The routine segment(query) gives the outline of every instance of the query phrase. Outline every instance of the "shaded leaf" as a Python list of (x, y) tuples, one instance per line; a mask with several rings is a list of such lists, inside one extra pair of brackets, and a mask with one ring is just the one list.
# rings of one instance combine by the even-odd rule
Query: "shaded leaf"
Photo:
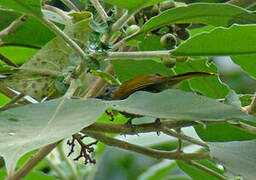
[(115, 5), (119, 6), (117, 7), (125, 8), (129, 10), (132, 10), (144, 7), (145, 6), (149, 6), (160, 2), (163, 0), (128, 0), (124, 1), (116, 0), (105, 0), (105, 2)]
[(241, 102), (238, 95), (234, 90), (230, 89), (229, 93), (228, 94), (225, 98), (224, 103), (235, 106), (235, 107), (240, 108), (241, 106)]

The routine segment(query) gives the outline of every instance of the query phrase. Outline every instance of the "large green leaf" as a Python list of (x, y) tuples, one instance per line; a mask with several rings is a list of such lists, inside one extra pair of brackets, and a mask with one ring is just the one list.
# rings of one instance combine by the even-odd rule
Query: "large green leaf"
[(221, 82), (220, 81), (217, 75), (217, 69), (215, 65), (213, 63), (209, 64), (204, 60), (191, 60), (185, 63), (176, 63), (176, 66), (174, 70), (179, 74), (180, 73), (190, 72), (197, 71), (201, 71), (212, 72), (216, 73), (216, 76), (214, 76), (199, 78), (189, 80), (190, 86), (192, 89), (206, 96), (214, 98), (222, 98), (226, 96), (228, 92), (228, 89), (226, 85)]
[(256, 65), (255, 67), (256, 54), (251, 54), (253, 55), (237, 56), (231, 56), (233, 62), (240, 66), (244, 71), (253, 77), (256, 78)]
[(206, 33), (202, 33), (193, 37), (182, 44), (176, 49), (171, 54), (176, 55), (203, 56), (210, 56), (233, 55), (250, 55), (256, 53), (256, 48), (253, 46), (256, 44), (256, 40), (255, 36), (256, 32), (256, 25), (234, 25), (229, 28), (217, 28), (211, 31)]
[(211, 156), (216, 159), (223, 164), (225, 169), (235, 175), (240, 175), (244, 177), (251, 180), (255, 179), (256, 173), (256, 154), (255, 150), (256, 146), (256, 140), (252, 140), (250, 141), (246, 141), (219, 143), (209, 143)]
[(234, 126), (228, 123), (224, 122), (223, 123), (213, 124), (209, 124), (205, 126), (199, 125), (195, 126), (196, 131), (202, 140), (212, 142), (219, 142), (236, 141), (240, 141), (256, 139), (256, 135), (248, 132), (248, 131), (242, 129)]
[(120, 0), (105, 0), (105, 2), (115, 5), (119, 7), (129, 9), (127, 10), (132, 10), (144, 7), (145, 6), (149, 6), (160, 2), (164, 0), (124, 0), (126, 1)]
[(57, 100), (49, 101), (45, 103), (27, 105), (19, 108), (16, 108), (5, 111), (0, 114), (0, 154), (4, 157), (7, 168), (9, 172), (13, 171), (16, 165), (18, 159), (28, 152), (67, 137), (75, 133), (96, 121), (104, 112), (107, 106), (99, 100), (95, 99), (84, 100), (73, 100), (62, 98)]
[(195, 4), (191, 4), (186, 7), (181, 7), (175, 8), (165, 11), (157, 16), (152, 18), (144, 25), (139, 33), (140, 34), (145, 32), (150, 31), (168, 24), (179, 23), (201, 23), (216, 26), (225, 26), (223, 27), (229, 26), (235, 23), (240, 24), (251, 24), (256, 23), (256, 15), (244, 9), (234, 6), (227, 4), (222, 4), (200, 3)]
[(246, 114), (233, 106), (220, 103), (215, 100), (202, 96), (196, 95), (192, 93), (174, 89), (170, 89), (160, 93), (138, 92), (131, 95), (128, 99), (121, 101), (106, 101), (106, 103), (110, 105), (110, 107), (119, 111), (135, 114), (143, 115), (158, 118), (164, 118), (176, 120), (181, 120), (204, 121), (212, 121), (237, 120), (250, 120), (255, 121), (255, 118)]
[(41, 7), (40, 0), (25, 0), (27, 1), (21, 0), (11, 0), (13, 1), (7, 0), (1, 0), (0, 3), (0, 7), (7, 9), (12, 9), (16, 11), (28, 14), (39, 15), (37, 16), (42, 16), (41, 9)]
[[(39, 48), (45, 45), (47, 42), (55, 37), (55, 34), (49, 29), (35, 18), (36, 17), (30, 16), (29, 15), (23, 23), (22, 23), (9, 34), (8, 35), (3, 37), (2, 40), (2, 46), (8, 45), (19, 46), (31, 47), (35, 48)], [(0, 17), (0, 21), (5, 21), (5, 16)], [(6, 26), (4, 27), (0, 27), (0, 30), (6, 28)], [(6, 11), (4, 12), (8, 13), (10, 12)]]

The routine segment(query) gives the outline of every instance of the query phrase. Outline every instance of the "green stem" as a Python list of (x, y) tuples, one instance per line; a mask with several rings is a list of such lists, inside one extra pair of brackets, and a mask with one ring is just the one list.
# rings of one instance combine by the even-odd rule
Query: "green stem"
[(222, 180), (226, 180), (228, 179), (224, 176), (205, 166), (202, 165), (196, 162), (191, 160), (192, 161), (183, 161), (186, 163), (199, 169), (204, 171), (209, 174), (217, 178), (218, 179)]
[(123, 59), (140, 59), (157, 58), (166, 58), (171, 57), (171, 55), (170, 51), (169, 51), (163, 50), (165, 51), (143, 51), (125, 52), (108, 52), (106, 57), (108, 60)]

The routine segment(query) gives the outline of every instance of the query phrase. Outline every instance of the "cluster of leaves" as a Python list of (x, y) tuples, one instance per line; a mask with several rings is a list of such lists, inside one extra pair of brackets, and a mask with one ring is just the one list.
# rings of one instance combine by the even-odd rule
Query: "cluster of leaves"
[[(240, 111), (241, 104), (248, 105), (247, 98), (242, 98), (227, 86), (221, 82), (218, 76), (190, 80), (182, 84), (179, 90), (169, 90), (155, 94), (144, 92), (136, 92), (127, 99), (120, 101), (105, 101), (97, 99), (71, 99), (66, 96), (56, 99), (64, 94), (69, 87), (70, 79), (79, 78), (79, 89), (74, 96), (81, 97), (91, 85), (91, 75), (102, 77), (113, 84), (126, 81), (138, 75), (159, 73), (168, 75), (196, 71), (204, 71), (218, 73), (217, 67), (211, 60), (212, 56), (228, 56), (247, 73), (252, 77), (256, 76), (254, 62), (256, 51), (255, 47), (256, 15), (251, 11), (229, 4), (208, 3), (182, 4), (170, 1), (174, 6), (161, 10), (162, 0), (131, 0), (127, 1), (113, 0), (107, 0), (102, 3), (110, 18), (108, 22), (99, 22), (100, 16), (90, 3), (80, 4), (81, 12), (65, 13), (69, 18), (65, 19), (54, 12), (42, 9), (40, 1), (30, 0), (24, 2), (20, 0), (1, 0), (0, 5), (0, 30), (4, 29), (14, 21), (25, 13), (28, 17), (16, 27), (6, 36), (0, 36), (1, 40), (0, 53), (21, 66), (12, 68), (10, 63), (0, 64), (1, 80), (0, 78), (1, 105), (15, 97), (10, 92), (10, 88), (32, 97), (41, 103), (27, 105), (16, 108), (11, 108), (0, 113), (0, 155), (4, 158), (6, 167), (9, 173), (13, 172), (19, 159), (29, 152), (60, 140), (69, 137), (96, 122), (109, 122), (109, 117), (104, 112), (108, 109), (144, 116), (134, 121), (149, 123), (156, 118), (173, 121), (190, 121), (196, 124), (185, 132), (196, 130), (191, 136), (198, 136), (208, 144), (210, 156), (215, 159), (197, 161), (198, 164), (214, 171), (215, 176), (196, 168), (191, 164), (178, 160), (161, 161), (149, 159), (130, 152), (124, 152), (106, 147), (98, 142), (96, 150), (96, 156), (99, 160), (94, 171), (84, 172), (95, 179), (99, 179), (103, 177), (115, 177), (119, 172), (131, 179), (135, 177), (142, 179), (171, 178), (177, 178), (190, 179), (185, 173), (194, 179), (216, 179), (216, 174), (231, 176), (239, 175), (252, 180), (255, 176), (255, 156), (256, 136), (255, 131), (250, 131), (234, 125), (242, 123), (254, 129), (256, 118)], [(136, 60), (127, 58), (120, 60), (104, 61), (110, 51), (122, 38), (126, 38), (125, 45), (126, 49), (132, 48), (139, 51), (152, 51), (163, 50), (158, 32), (169, 33), (171, 26), (172, 32), (178, 37), (178, 30), (173, 31), (176, 25), (185, 23), (192, 23), (192, 27), (185, 27), (193, 35), (190, 39), (185, 38), (173, 49), (166, 52), (171, 54), (177, 63), (171, 68), (165, 66), (160, 59), (153, 59)], [(164, 150), (175, 150), (177, 140), (161, 134), (160, 138), (151, 134), (148, 141), (146, 137), (134, 137), (130, 139), (120, 138), (133, 143)], [(127, 23), (117, 32), (110, 31), (115, 19), (115, 15), (121, 8), (121, 11), (135, 12), (136, 33), (126, 33), (131, 25)], [(87, 57), (82, 59), (59, 33), (56, 38), (50, 26), (46, 24), (47, 20), (51, 20), (86, 53)], [(116, 79), (106, 73), (101, 72), (108, 62), (114, 67)], [(185, 143), (183, 151), (192, 152), (200, 149)], [(115, 124), (125, 121), (125, 117), (120, 114), (114, 114)], [(109, 43), (102, 43), (101, 38), (105, 35), (113, 35)], [(156, 5), (159, 9), (156, 14), (151, 11)], [(20, 106), (25, 102), (18, 100), (14, 103)], [(76, 74), (78, 69), (82, 66), (84, 72)], [(120, 166), (110, 170), (105, 167)], [(124, 167), (128, 169), (123, 173), (120, 167)], [(149, 14), (145, 15), (147, 9), (151, 9)], [(178, 59), (186, 56), (186, 61)], [(221, 164), (225, 171), (217, 166)], [(46, 99), (45, 103), (40, 101)], [(3, 168), (0, 173), (4, 172)]]

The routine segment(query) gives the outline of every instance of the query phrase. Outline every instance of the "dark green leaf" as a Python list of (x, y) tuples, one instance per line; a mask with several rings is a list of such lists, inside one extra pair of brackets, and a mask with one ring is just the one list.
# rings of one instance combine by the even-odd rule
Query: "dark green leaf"
[(233, 62), (240, 66), (244, 71), (254, 78), (256, 78), (256, 67), (255, 65), (256, 53), (251, 55), (237, 56), (231, 56)]
[[(219, 179), (209, 174), (204, 171), (194, 167), (194, 166), (188, 164), (182, 161), (179, 161), (178, 159), (177, 163), (180, 169), (181, 169), (188, 175), (195, 180), (217, 180)], [(224, 173), (219, 169), (212, 163), (208, 161), (204, 160), (200, 160), (202, 161), (196, 161), (196, 162), (213, 170), (217, 172), (215, 173), (222, 173), (220, 174)]]
[(202, 139), (205, 141), (214, 142), (219, 142), (236, 141), (240, 141), (247, 140), (256, 139), (256, 135), (248, 132), (249, 131), (244, 130), (241, 128), (236, 127), (228, 123), (222, 122), (224, 123), (210, 124), (204, 126), (200, 125), (195, 126), (195, 129), (197, 133), (200, 137)]

